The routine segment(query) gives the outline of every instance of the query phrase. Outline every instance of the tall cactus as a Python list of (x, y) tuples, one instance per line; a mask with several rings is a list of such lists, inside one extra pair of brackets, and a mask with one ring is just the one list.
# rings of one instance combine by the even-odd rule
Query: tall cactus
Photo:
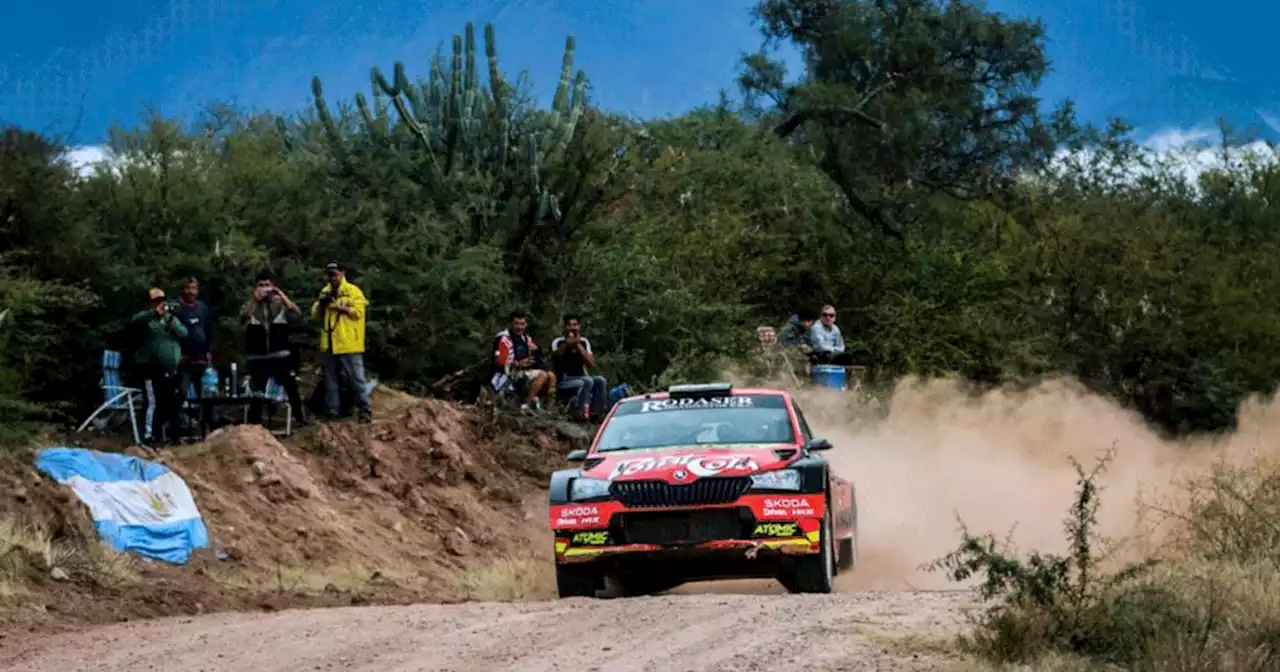
[[(566, 41), (559, 81), (550, 113), (538, 125), (543, 129), (524, 131), (526, 138), (515, 137), (512, 89), (501, 74), (493, 25), (485, 26), (485, 56), (488, 66), (489, 86), (481, 86), (474, 25), (468, 22), (464, 34), (452, 39), (452, 53), (448, 68), (439, 56), (433, 57), (428, 79), (410, 82), (402, 62), (395, 63), (390, 82), (378, 67), (371, 68), (372, 107), (364, 96), (357, 93), (356, 104), (363, 126), (375, 143), (398, 150), (420, 150), (425, 179), (435, 181), (465, 172), (480, 173), (502, 181), (520, 166), (510, 162), (512, 145), (522, 146), (534, 207), (539, 217), (560, 216), (560, 203), (544, 175), (568, 146), (586, 107), (586, 75), (573, 70), (575, 41), (571, 35)], [(338, 143), (338, 136), (317, 78), (312, 84), (318, 115), (329, 139)], [(396, 110), (397, 123), (391, 123), (384, 99)]]

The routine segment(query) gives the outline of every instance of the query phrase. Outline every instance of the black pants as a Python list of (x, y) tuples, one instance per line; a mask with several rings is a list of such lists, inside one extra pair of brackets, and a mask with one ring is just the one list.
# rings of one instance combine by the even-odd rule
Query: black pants
[(153, 442), (163, 444), (176, 437), (179, 433), (177, 420), (181, 402), (181, 393), (179, 389), (179, 376), (177, 371), (168, 371), (158, 366), (145, 364), (138, 367), (142, 379), (147, 405), (147, 439)]
[[(253, 392), (260, 393), (265, 391), (268, 379), (272, 378), (283, 387), (289, 402), (294, 419), (298, 422), (304, 422), (304, 412), (303, 405), (293, 372), (292, 357), (279, 357), (278, 358), (254, 359), (248, 361), (248, 371), (251, 379), (250, 387)], [(258, 398), (251, 402), (249, 410), (249, 423), (254, 424), (261, 424), (263, 402)]]
[(855, 365), (854, 357), (848, 352), (834, 353), (821, 353), (815, 352), (810, 355), (810, 362), (814, 364), (826, 364), (838, 366), (850, 366)]

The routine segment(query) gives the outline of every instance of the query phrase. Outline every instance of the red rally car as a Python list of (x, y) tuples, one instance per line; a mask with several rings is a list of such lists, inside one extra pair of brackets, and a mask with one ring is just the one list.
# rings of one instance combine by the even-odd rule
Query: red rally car
[(855, 566), (857, 518), (854, 484), (835, 475), (821, 453), (832, 448), (830, 441), (814, 437), (794, 399), (784, 391), (768, 389), (735, 389), (728, 383), (671, 386), (667, 392), (628, 398), (618, 402), (606, 418), (589, 450), (574, 450), (567, 458), (581, 467), (556, 471), (550, 479), (550, 524), (555, 540), (555, 563), (559, 596), (595, 596), (609, 579), (613, 591), (635, 596), (668, 590), (685, 582), (737, 578), (775, 578), (792, 593), (830, 593), (836, 573)]

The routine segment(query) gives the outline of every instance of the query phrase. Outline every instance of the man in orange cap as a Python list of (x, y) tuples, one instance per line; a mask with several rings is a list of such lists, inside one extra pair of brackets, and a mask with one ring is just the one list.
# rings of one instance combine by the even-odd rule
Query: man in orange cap
[(130, 323), (140, 330), (139, 341), (134, 360), (135, 366), (143, 380), (147, 405), (144, 444), (157, 447), (165, 444), (169, 431), (176, 430), (180, 398), (178, 375), (182, 341), (188, 336), (188, 329), (171, 313), (164, 291), (158, 288), (151, 288), (148, 293), (149, 308), (133, 316)]

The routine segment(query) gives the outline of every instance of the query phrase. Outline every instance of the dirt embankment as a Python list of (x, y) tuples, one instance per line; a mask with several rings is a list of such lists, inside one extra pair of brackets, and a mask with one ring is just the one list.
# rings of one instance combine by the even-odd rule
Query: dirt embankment
[(198, 553), (189, 566), (169, 567), (102, 550), (84, 507), (72, 495), (32, 467), (30, 455), (9, 457), (0, 470), (0, 633), (65, 628), (161, 616), (231, 610), (542, 596), (550, 589), (545, 540), (536, 525), (547, 477), (573, 446), (552, 428), (502, 427), (456, 405), (380, 390), (374, 398), (380, 420), (369, 426), (341, 423), (322, 425), (281, 441), (259, 426), (233, 426), (212, 434), (207, 442), (165, 451), (159, 458), (185, 478), (206, 521), (214, 547)]

